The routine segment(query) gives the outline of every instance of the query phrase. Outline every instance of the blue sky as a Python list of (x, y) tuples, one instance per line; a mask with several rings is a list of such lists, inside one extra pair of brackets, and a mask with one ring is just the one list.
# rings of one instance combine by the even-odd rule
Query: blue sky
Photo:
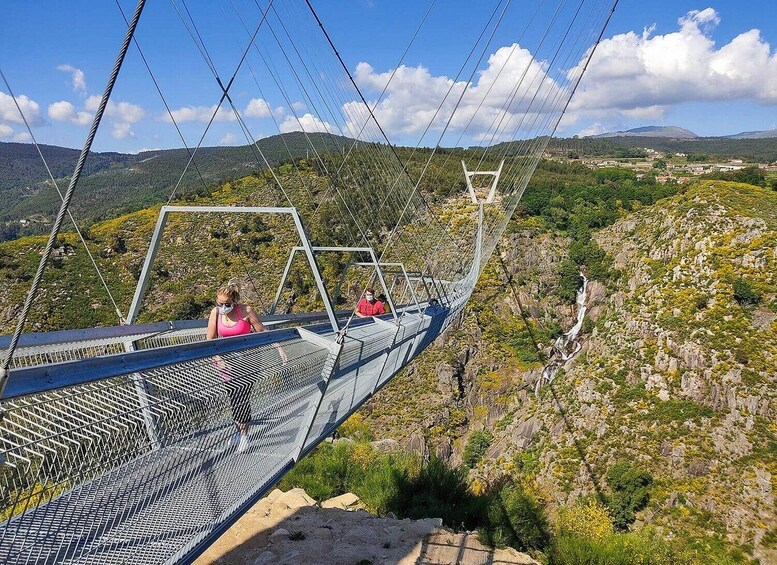
[[(694, 2), (657, 0), (650, 2), (621, 1), (562, 124), (557, 135), (589, 134), (648, 125), (678, 125), (704, 136), (777, 128), (777, 3), (773, 0)], [(40, 142), (80, 148), (125, 28), (115, 2), (43, 0), (5, 3), (0, 21), (0, 66)], [(228, 78), (246, 42), (237, 14), (248, 15), (256, 4), (247, 0), (201, 2), (149, 1), (136, 35), (189, 146), (197, 144), (220, 93), (174, 8), (189, 9), (220, 76)], [(418, 141), (442, 90), (453, 78), (496, 1), (438, 0), (376, 113), (392, 142), (413, 145)], [(431, 2), (424, 0), (318, 0), (313, 2), (347, 65), (371, 101), (376, 98)], [(144, 149), (178, 147), (182, 144), (133, 46), (116, 88), (111, 106), (95, 143), (95, 149), (134, 152)], [(306, 106), (301, 92), (277, 90), (268, 74), (260, 72), (261, 61), (250, 55), (231, 92), (253, 138), (296, 129), (330, 129), (334, 121)], [(0, 82), (0, 141), (27, 141), (29, 137), (5, 85)], [(244, 144), (248, 142), (226, 107), (221, 109), (205, 138), (204, 145)], [(514, 18), (500, 27), (487, 53), (492, 55), (516, 42), (530, 52), (538, 37), (521, 33), (521, 12), (514, 11)], [(315, 27), (291, 29), (312, 52), (323, 47)], [(290, 79), (267, 33), (258, 37), (284, 82)], [(337, 71), (331, 52), (321, 57), (319, 72)], [(461, 143), (477, 142), (477, 121)], [(304, 15), (284, 6), (291, 21)], [(422, 140), (425, 145), (436, 143), (434, 131)], [(128, 13), (135, 3), (119, 0)], [(488, 58), (478, 68), (488, 76)], [(345, 89), (338, 96), (347, 102)], [(543, 53), (532, 53), (541, 62)], [(514, 3), (524, 7), (533, 2)]]

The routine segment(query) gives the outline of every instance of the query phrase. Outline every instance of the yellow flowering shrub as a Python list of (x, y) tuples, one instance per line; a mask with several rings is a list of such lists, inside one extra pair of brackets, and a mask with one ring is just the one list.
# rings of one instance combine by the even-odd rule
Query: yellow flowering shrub
[(556, 525), (558, 533), (573, 534), (592, 539), (603, 539), (613, 534), (614, 530), (611, 519), (606, 508), (595, 500), (589, 500), (583, 504), (578, 504), (561, 510)]

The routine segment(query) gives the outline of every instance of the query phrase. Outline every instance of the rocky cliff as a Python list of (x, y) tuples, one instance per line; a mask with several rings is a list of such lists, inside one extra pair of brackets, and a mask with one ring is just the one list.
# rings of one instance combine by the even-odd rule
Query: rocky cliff
[(564, 367), (552, 384), (533, 391), (554, 334), (571, 326), (575, 311), (554, 296), (559, 287), (558, 268), (566, 247), (564, 237), (530, 229), (516, 229), (503, 241), (501, 257), (495, 257), (481, 281), (471, 306), (458, 325), (370, 404), (366, 413), (381, 436), (399, 439), (412, 449), (431, 451), (456, 463), (470, 463), (475, 486), (488, 484), (507, 474), (515, 475), (553, 508), (587, 495), (607, 496), (606, 472), (617, 461), (627, 460), (651, 473), (655, 479), (647, 508), (640, 512), (634, 528), (648, 522), (692, 543), (736, 547), (764, 563), (775, 562), (775, 490), (777, 478), (777, 388), (777, 193), (746, 185), (704, 181), (681, 194), (630, 214), (594, 236), (611, 260), (611, 277), (590, 283), (581, 353)]

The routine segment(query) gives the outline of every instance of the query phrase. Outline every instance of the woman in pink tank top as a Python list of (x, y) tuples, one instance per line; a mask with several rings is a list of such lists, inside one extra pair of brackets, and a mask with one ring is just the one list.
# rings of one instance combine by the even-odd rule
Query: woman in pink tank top
[[(247, 334), (252, 331), (261, 332), (267, 330), (252, 307), (240, 303), (240, 289), (237, 284), (230, 282), (218, 289), (216, 297), (216, 305), (211, 311), (208, 322), (207, 339), (214, 339), (218, 337), (230, 337)], [(232, 368), (224, 359), (217, 355), (213, 359), (215, 369), (225, 383), (236, 429), (232, 442), (237, 444), (238, 451), (243, 452), (248, 448), (248, 429), (252, 417), (251, 412), (250, 396), (253, 383), (249, 375), (233, 373)]]

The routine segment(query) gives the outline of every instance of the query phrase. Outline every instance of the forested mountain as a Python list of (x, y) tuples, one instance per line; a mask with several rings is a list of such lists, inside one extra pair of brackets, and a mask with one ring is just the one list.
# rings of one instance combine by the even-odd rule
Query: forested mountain
[(725, 136), (734, 139), (757, 139), (768, 138), (777, 139), (777, 129), (770, 129), (772, 130), (754, 131), (743, 132), (729, 136)]
[[(200, 148), (186, 174), (181, 178), (191, 154), (185, 149), (147, 151), (132, 155), (113, 153), (93, 153), (89, 157), (71, 209), (75, 217), (85, 224), (166, 201), (174, 190), (178, 196), (194, 193), (205, 194), (227, 179), (240, 177), (266, 168), (263, 157), (250, 146), (234, 147), (210, 147)], [(0, 143), (0, 196), (5, 204), (0, 212), (0, 241), (47, 232), (59, 206), (60, 198), (50, 181), (35, 147), (30, 144)], [(331, 134), (306, 134), (296, 132), (260, 139), (256, 145), (270, 164), (305, 156), (311, 151), (308, 137), (319, 152), (339, 151), (352, 144), (353, 140)], [(44, 145), (41, 150), (60, 189), (64, 193), (80, 153), (76, 150)]]
[[(175, 187), (176, 195), (207, 194), (221, 182), (265, 169), (265, 164), (261, 156), (249, 146), (234, 147), (208, 147), (199, 149), (193, 164), (181, 179), (190, 154), (184, 149), (148, 151), (132, 155), (113, 153), (94, 153), (90, 155), (72, 207), (74, 215), (83, 225), (167, 200)], [(34, 146), (20, 143), (0, 143), (0, 194), (5, 204), (0, 211), (0, 242), (22, 236), (46, 233), (60, 202)], [(551, 139), (547, 151), (566, 157), (594, 156), (609, 157), (644, 157), (644, 148), (688, 154), (696, 160), (711, 161), (736, 157), (758, 162), (777, 162), (777, 147), (772, 139), (697, 138), (689, 141), (656, 137), (612, 137), (596, 139), (592, 138)], [(295, 132), (261, 139), (256, 143), (270, 164), (310, 156), (311, 151), (305, 133)], [(436, 193), (443, 194), (462, 188), (458, 167), (450, 166), (463, 158), (473, 159), (480, 149), (441, 149), (437, 153), (446, 157), (441, 161), (436, 159), (430, 165), (437, 169), (424, 178), (432, 179)], [(41, 150), (61, 190), (65, 190), (79, 154), (77, 150), (43, 145)], [(306, 134), (320, 153), (339, 151), (353, 143), (351, 139), (331, 134)], [(427, 151), (416, 152), (407, 148), (397, 148), (398, 153), (416, 179), (423, 168)], [(505, 145), (508, 155), (513, 155), (532, 144)]]
[(699, 137), (694, 133), (687, 129), (675, 126), (646, 126), (622, 131), (603, 133), (589, 137), (596, 138), (627, 137), (656, 137), (676, 139), (691, 139)]
[(733, 158), (737, 158), (760, 163), (772, 163), (777, 161), (777, 143), (775, 138), (747, 139), (739, 139), (723, 137), (699, 137), (691, 139), (671, 139), (659, 137), (635, 137), (584, 138), (552, 138), (546, 151), (566, 156), (633, 157), (644, 156), (644, 150), (641, 155), (637, 151), (642, 148), (648, 148), (664, 152), (683, 153), (697, 160), (711, 162)]

